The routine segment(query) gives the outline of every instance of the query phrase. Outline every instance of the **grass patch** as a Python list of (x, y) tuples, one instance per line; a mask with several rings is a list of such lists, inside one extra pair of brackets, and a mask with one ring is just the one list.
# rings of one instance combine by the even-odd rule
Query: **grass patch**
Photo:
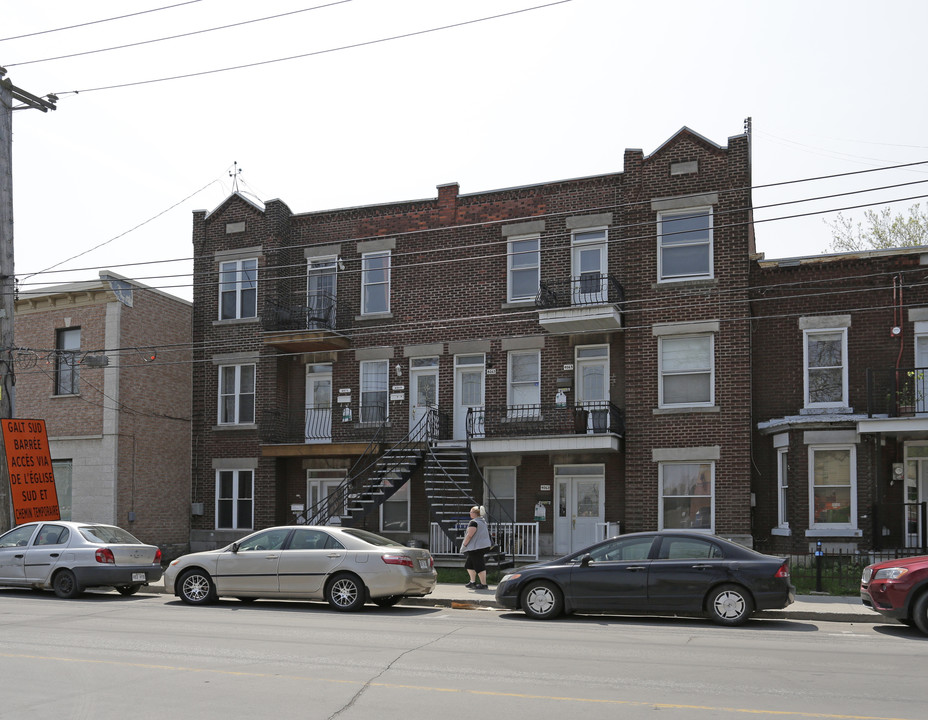
[[(459, 584), (463, 585), (469, 581), (469, 577), (466, 570), (462, 568), (450, 567), (437, 567), (438, 583), (443, 584)], [(496, 585), (505, 573), (497, 569), (492, 569), (488, 568), (487, 575), (487, 580), (488, 584)]]

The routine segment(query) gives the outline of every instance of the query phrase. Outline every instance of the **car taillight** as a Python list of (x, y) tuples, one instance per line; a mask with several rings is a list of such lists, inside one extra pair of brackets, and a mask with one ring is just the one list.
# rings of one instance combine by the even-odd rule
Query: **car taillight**
[(790, 578), (790, 573), (788, 563), (784, 562), (780, 567), (776, 573), (774, 577), (781, 578)]
[(159, 547), (156, 551), (155, 557), (153, 561), (153, 564), (160, 564), (162, 559), (162, 552)]
[(387, 564), (402, 565), (407, 566), (411, 568), (414, 567), (413, 559), (409, 556), (398, 554), (384, 554), (382, 557), (383, 562)]
[(113, 552), (108, 548), (100, 548), (95, 551), (95, 559), (97, 563), (115, 564), (115, 558)]

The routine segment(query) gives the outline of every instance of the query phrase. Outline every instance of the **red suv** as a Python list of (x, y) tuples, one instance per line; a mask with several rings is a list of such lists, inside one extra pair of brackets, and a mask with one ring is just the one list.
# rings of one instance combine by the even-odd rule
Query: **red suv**
[(907, 625), (915, 625), (924, 633), (928, 634), (928, 555), (886, 561), (867, 566), (862, 573), (860, 590), (862, 603), (886, 617), (895, 619)]

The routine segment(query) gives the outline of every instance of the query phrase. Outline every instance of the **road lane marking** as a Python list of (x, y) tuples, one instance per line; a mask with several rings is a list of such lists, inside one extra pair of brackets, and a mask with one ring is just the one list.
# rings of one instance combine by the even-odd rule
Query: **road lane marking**
[(388, 689), (411, 690), (502, 698), (551, 701), (635, 707), (648, 707), (661, 710), (678, 710), (774, 716), (780, 718), (813, 718), (817, 720), (923, 720), (919, 718), (912, 718), (773, 710), (746, 708), (591, 698), (450, 688), (422, 685), (416, 685), (291, 675), (279, 673), (264, 673), (249, 671), (221, 670), (146, 663), (131, 663), (111, 660), (89, 659), (10, 653), (0, 653), (0, 658), (21, 659), (129, 667), (151, 670), (162, 670), (174, 672), (193, 672), (225, 676), (284, 679), (342, 684), (349, 684)]

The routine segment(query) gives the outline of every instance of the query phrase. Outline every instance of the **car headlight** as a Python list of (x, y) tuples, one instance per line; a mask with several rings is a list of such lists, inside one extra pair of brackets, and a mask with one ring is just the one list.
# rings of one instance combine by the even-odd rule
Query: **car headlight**
[(873, 574), (872, 581), (881, 580), (894, 580), (900, 578), (909, 571), (908, 568), (902, 567), (893, 567), (891, 568), (885, 568), (878, 570)]
[(511, 580), (519, 578), (522, 575), (519, 573), (512, 574), (508, 574), (504, 575), (499, 584), (505, 583)]

